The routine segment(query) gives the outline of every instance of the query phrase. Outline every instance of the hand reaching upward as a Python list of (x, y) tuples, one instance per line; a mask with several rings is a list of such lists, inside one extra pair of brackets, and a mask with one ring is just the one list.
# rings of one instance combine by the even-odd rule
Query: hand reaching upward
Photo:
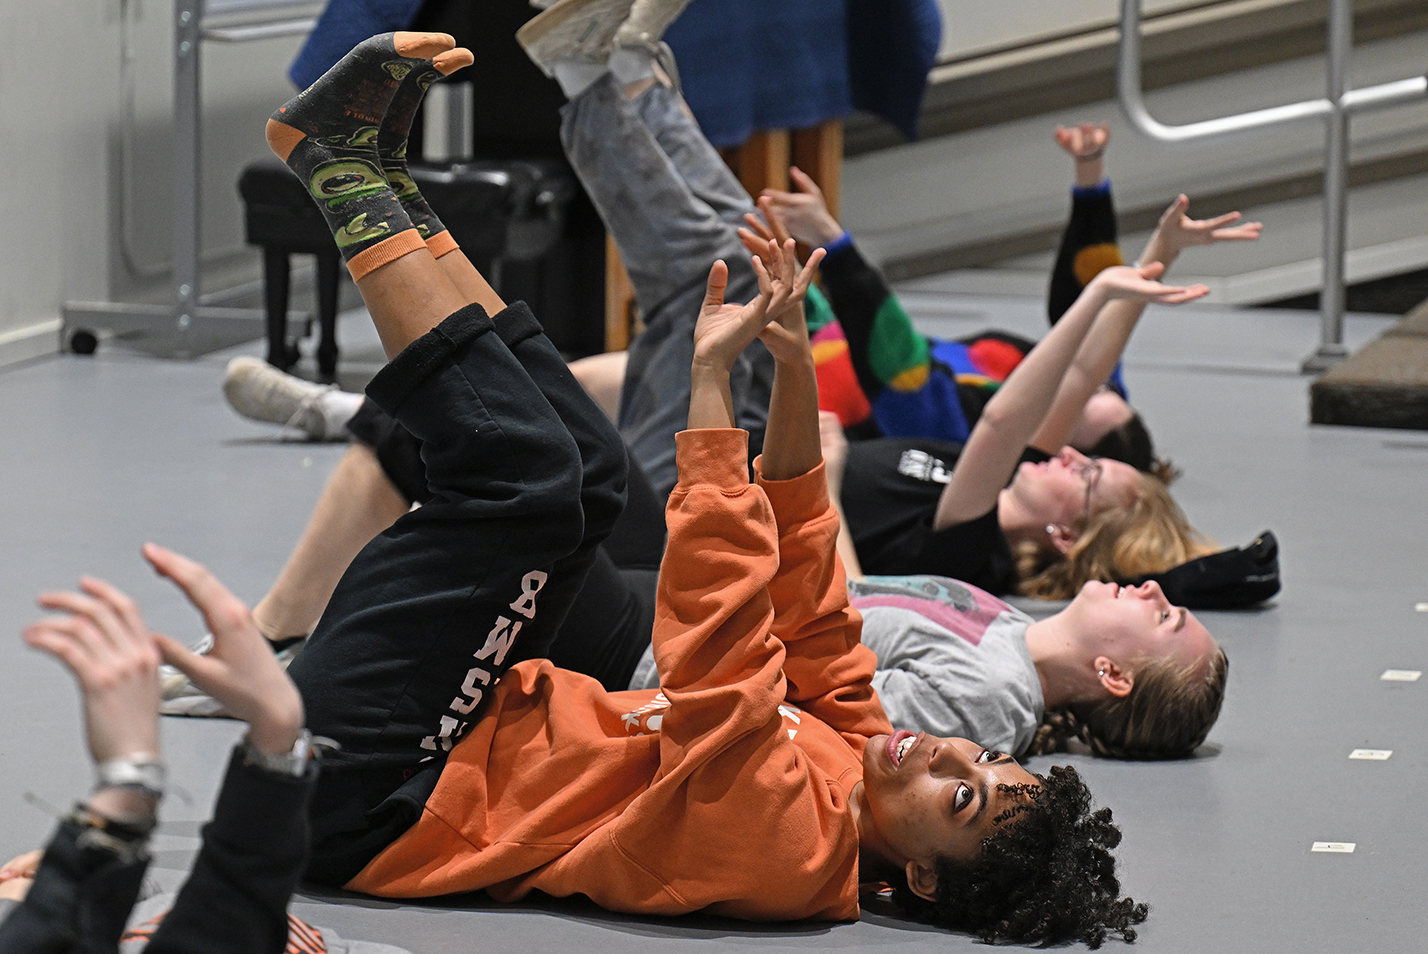
[(1104, 269), (1092, 280), (1091, 286), (1097, 286), (1107, 299), (1115, 299), (1165, 304), (1178, 304), (1201, 298), (1209, 293), (1209, 288), (1202, 284), (1187, 286), (1173, 286), (1165, 285), (1156, 280), (1165, 270), (1165, 266), (1157, 261), (1140, 267), (1126, 266), (1117, 266)]
[(1260, 237), (1263, 226), (1261, 222), (1250, 222), (1232, 225), (1240, 220), (1241, 212), (1234, 211), (1209, 219), (1197, 220), (1188, 216), (1189, 198), (1181, 193), (1161, 216), (1156, 232), (1172, 255), (1193, 245), (1207, 245), (1225, 241), (1253, 241)]
[(829, 211), (822, 191), (813, 179), (794, 165), (790, 170), (790, 177), (799, 191), (789, 192), (772, 189), (764, 189), (759, 199), (759, 207), (771, 225), (809, 246), (823, 246), (842, 235), (843, 229)]
[(824, 249), (814, 249), (807, 263), (796, 274), (795, 242), (788, 238), (781, 244), (773, 241), (767, 242), (767, 253), (778, 272), (776, 280), (791, 290), (780, 306), (770, 308), (769, 319), (759, 336), (777, 362), (788, 362), (811, 358), (809, 338), (803, 303), (805, 296), (819, 265), (825, 254)]
[(1108, 144), (1110, 136), (1109, 126), (1105, 123), (1084, 122), (1070, 127), (1058, 126), (1054, 133), (1057, 144), (1075, 159), (1082, 161), (1099, 158)]
[(782, 249), (773, 241), (763, 248), (763, 256), (755, 254), (751, 260), (759, 282), (759, 294), (746, 305), (728, 304), (723, 300), (728, 278), (728, 266), (720, 259), (711, 268), (706, 293), (694, 334), (696, 366), (702, 364), (727, 372), (744, 349), (763, 331), (766, 323), (780, 316), (796, 293), (795, 305), (801, 301), (812, 278), (813, 269), (806, 267), (801, 274), (796, 274), (791, 241)]

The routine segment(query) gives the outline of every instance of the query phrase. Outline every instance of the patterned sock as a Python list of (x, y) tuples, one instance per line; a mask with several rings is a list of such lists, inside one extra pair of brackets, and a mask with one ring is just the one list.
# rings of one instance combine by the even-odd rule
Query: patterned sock
[(270, 147), (303, 181), (324, 214), (353, 278), (358, 280), (375, 269), (426, 245), (382, 174), (376, 148), (378, 129), (403, 78), (434, 56), (439, 61), (450, 61), (455, 41), (448, 35), (401, 32), (377, 36), (363, 42), (306, 90), (278, 110), (268, 122), (266, 133)]
[(408, 139), (417, 109), (429, 88), (443, 73), (434, 64), (426, 63), (411, 71), (401, 83), (393, 98), (377, 135), (377, 150), (383, 174), (434, 257), (438, 258), (460, 247), (431, 208), (408, 172), (406, 161)]

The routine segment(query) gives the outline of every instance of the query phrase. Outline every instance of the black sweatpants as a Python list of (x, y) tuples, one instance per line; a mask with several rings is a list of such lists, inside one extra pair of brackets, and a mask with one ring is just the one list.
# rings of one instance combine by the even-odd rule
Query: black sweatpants
[(572, 376), (528, 309), (519, 302), (491, 318), (476, 304), (460, 310), (395, 357), (368, 385), (368, 397), (420, 440), (431, 499), (372, 540), (345, 571), (318, 626), (289, 670), (305, 701), (308, 728), (342, 746), (326, 759), (313, 802), (313, 852), (309, 876), (341, 884), (416, 820), (454, 743), (480, 714), (482, 698), (516, 659), (547, 654), (604, 540), (625, 506), (626, 457), (617, 432)]
[[(628, 451), (627, 504), (609, 535), (598, 549), (586, 582), (546, 655), (558, 666), (594, 677), (609, 691), (624, 691), (651, 639), (658, 572), (666, 537), (663, 506), (647, 478)], [(421, 453), (421, 441), (368, 399), (347, 426), (356, 440), (372, 450), (388, 479), (409, 502), (424, 504), (432, 498)], [(515, 659), (533, 658), (530, 643), (514, 648)]]

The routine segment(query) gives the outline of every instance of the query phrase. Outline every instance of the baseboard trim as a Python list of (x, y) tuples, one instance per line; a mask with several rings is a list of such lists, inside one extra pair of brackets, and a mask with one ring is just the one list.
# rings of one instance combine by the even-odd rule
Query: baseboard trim
[(0, 333), (0, 368), (58, 352), (62, 350), (60, 341), (61, 321), (58, 318), (6, 332)]

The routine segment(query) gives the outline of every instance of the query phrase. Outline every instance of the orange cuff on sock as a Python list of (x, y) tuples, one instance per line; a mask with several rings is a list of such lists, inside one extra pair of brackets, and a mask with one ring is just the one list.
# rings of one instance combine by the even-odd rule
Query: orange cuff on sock
[(362, 251), (347, 262), (347, 266), (354, 281), (359, 280), (376, 269), (414, 251), (427, 248), (426, 243), (415, 228), (409, 228), (389, 237)]
[(426, 244), (434, 258), (438, 259), (445, 255), (458, 250), (460, 246), (448, 231), (444, 230), (426, 240)]

